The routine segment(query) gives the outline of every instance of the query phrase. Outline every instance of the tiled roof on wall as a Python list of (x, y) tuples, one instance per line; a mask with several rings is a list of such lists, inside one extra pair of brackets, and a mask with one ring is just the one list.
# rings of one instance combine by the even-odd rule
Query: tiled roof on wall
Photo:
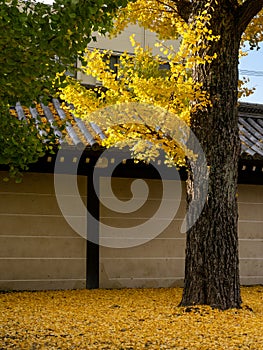
[[(20, 119), (25, 119), (28, 117), (32, 117), (38, 127), (40, 121), (47, 123), (52, 128), (54, 133), (61, 144), (78, 147), (80, 145), (84, 145), (93, 149), (96, 150), (101, 147), (101, 141), (106, 137), (100, 128), (93, 123), (88, 123), (78, 118), (72, 113), (62, 108), (60, 102), (54, 98), (48, 105), (40, 104), (35, 107), (23, 108), (19, 102), (16, 105), (13, 109), (13, 113)], [(64, 123), (65, 123), (65, 128), (64, 133), (60, 131), (58, 125)], [(44, 130), (39, 131), (43, 136)]]
[(241, 156), (245, 157), (250, 156), (254, 158), (263, 158), (263, 105), (255, 104), (244, 103), (240, 103), (238, 111), (239, 115), (239, 125), (241, 144)]
[[(101, 146), (102, 140), (106, 138), (106, 136), (99, 126), (93, 123), (88, 123), (76, 117), (73, 112), (70, 113), (61, 108), (60, 102), (56, 99), (52, 99), (52, 103), (50, 103), (46, 106), (42, 104), (40, 106), (33, 108), (31, 106), (27, 112), (34, 118), (37, 125), (39, 118), (45, 118), (46, 121), (54, 131), (60, 141), (69, 146), (73, 146), (84, 145), (94, 150), (98, 150)], [(263, 105), (240, 102), (238, 110), (239, 116), (239, 127), (242, 146), (241, 157), (263, 158)], [(19, 119), (26, 119), (26, 114), (25, 109), (18, 102), (14, 108), (15, 112)], [(57, 124), (63, 120), (66, 124), (64, 135), (58, 129)]]

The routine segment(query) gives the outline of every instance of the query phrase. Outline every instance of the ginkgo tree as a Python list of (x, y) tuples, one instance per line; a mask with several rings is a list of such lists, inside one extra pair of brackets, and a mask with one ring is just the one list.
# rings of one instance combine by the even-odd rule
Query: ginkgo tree
[[(105, 60), (97, 51), (87, 53), (85, 71), (101, 80), (107, 91), (84, 91), (76, 82), (70, 84), (63, 92), (63, 97), (76, 106), (76, 113), (89, 115), (93, 110), (111, 103), (138, 101), (153, 104), (167, 109), (188, 122), (204, 150), (207, 162), (207, 173), (200, 171), (203, 164), (195, 163), (195, 169), (190, 168), (187, 183), (187, 203), (195, 203), (197, 212), (203, 195), (202, 184), (206, 182), (203, 176), (208, 176), (208, 190), (202, 212), (193, 226), (187, 231), (185, 269), (185, 283), (181, 305), (206, 304), (220, 309), (239, 308), (242, 302), (240, 292), (237, 222), (238, 224), (237, 189), (238, 163), (240, 152), (240, 145), (237, 108), (238, 104), (238, 65), (240, 53), (240, 47), (244, 41), (249, 41), (252, 47), (256, 47), (263, 38), (263, 0), (136, 0), (118, 13), (115, 32), (121, 31), (129, 23), (137, 23), (158, 33), (161, 39), (181, 38), (182, 42), (179, 52), (174, 52), (172, 47), (163, 48), (163, 53), (170, 63), (170, 71), (163, 74), (158, 68), (161, 60), (138, 48), (133, 61), (129, 56), (122, 55), (118, 77), (105, 66)], [(109, 130), (109, 140), (119, 142), (124, 133), (130, 139), (130, 125), (125, 125), (120, 134), (114, 128)], [(168, 158), (172, 163), (182, 160), (187, 153), (173, 153), (174, 144), (165, 142)], [(138, 127), (135, 134), (146, 134), (142, 127)], [(155, 131), (151, 130), (153, 145)], [(157, 155), (148, 153), (149, 158)], [(139, 153), (145, 152), (140, 148)]]

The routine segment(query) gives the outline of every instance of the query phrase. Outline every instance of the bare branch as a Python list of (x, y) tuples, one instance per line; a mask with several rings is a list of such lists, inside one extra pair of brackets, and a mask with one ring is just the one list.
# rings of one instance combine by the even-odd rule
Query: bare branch
[(169, 11), (176, 12), (177, 11), (176, 8), (167, 3), (163, 2), (165, 1), (157, 0), (158, 3), (164, 5), (167, 9)]
[[(191, 12), (192, 6), (192, 5), (191, 1), (187, 0), (172, 0), (175, 6), (175, 8), (174, 8), (170, 5), (167, 4), (167, 7), (169, 7), (173, 10), (187, 23)], [(156, 0), (159, 2), (163, 4), (164, 4), (164, 2), (160, 0)]]
[(263, 0), (247, 0), (237, 9), (237, 13), (238, 29), (241, 36), (250, 22), (253, 18), (255, 16), (263, 9)]

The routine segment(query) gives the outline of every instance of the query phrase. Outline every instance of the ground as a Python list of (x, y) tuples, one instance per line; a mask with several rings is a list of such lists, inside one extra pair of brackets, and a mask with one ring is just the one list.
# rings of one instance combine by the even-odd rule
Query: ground
[(81, 290), (65, 291), (25, 292), (0, 293), (0, 350), (13, 349), (27, 349), (31, 350), (44, 349), (53, 350), (66, 349), (92, 349), (105, 350), (112, 349), (121, 350), (162, 349), (208, 350), (215, 349), (221, 350), (252, 349), (258, 350), (263, 349), (263, 286), (242, 287), (243, 308), (221, 311), (207, 307), (199, 306), (184, 308), (177, 306), (181, 299), (182, 289), (178, 288), (162, 289)]

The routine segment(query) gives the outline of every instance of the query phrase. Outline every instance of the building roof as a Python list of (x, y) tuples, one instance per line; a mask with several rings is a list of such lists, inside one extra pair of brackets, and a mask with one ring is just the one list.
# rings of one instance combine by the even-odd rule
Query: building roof
[[(99, 126), (93, 123), (88, 123), (76, 117), (73, 112), (69, 112), (62, 109), (60, 102), (56, 99), (52, 99), (52, 102), (47, 105), (42, 104), (36, 108), (30, 107), (26, 113), (20, 103), (17, 103), (14, 109), (19, 119), (25, 119), (28, 112), (36, 121), (38, 123), (39, 118), (46, 120), (53, 129), (56, 136), (58, 136), (58, 140), (65, 145), (78, 147), (80, 145), (96, 150), (100, 150), (102, 140), (106, 138), (106, 136)], [(263, 105), (257, 104), (245, 103), (241, 102), (238, 109), (239, 117), (239, 126), (241, 143), (242, 145), (241, 158), (263, 159)], [(65, 122), (64, 138), (63, 135), (57, 126), (60, 122)]]

